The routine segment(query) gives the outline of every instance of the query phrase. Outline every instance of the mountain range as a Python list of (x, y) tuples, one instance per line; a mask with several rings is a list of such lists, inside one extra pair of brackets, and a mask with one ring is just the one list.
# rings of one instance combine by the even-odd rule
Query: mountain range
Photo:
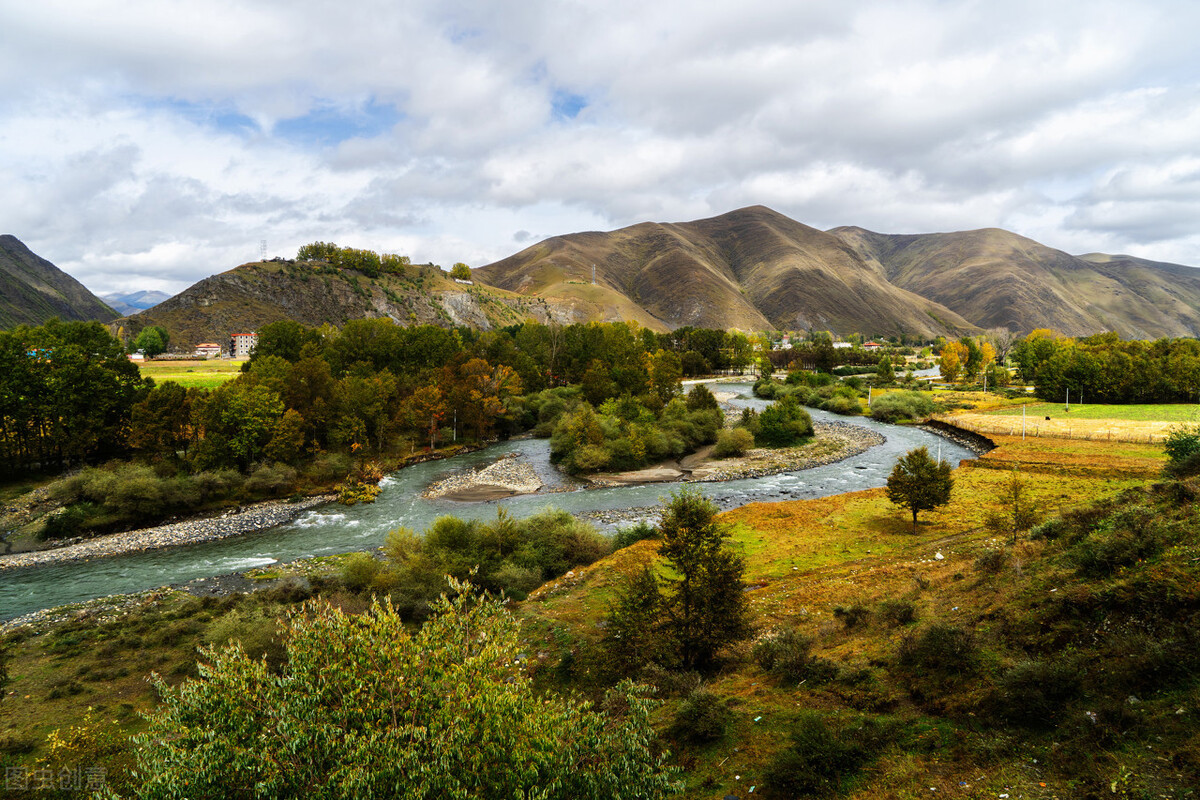
[[(434, 265), (408, 267), (403, 274), (372, 277), (315, 262), (274, 261), (245, 264), (212, 276), (144, 310), (127, 309), (111, 326), (133, 336), (145, 325), (163, 325), (171, 334), (173, 346), (186, 348), (281, 319), (293, 319), (307, 325), (339, 325), (358, 317), (389, 317), (403, 324), (467, 325), (485, 329), (527, 320), (559, 323), (632, 320), (657, 330), (694, 326), (747, 330), (829, 330), (837, 334), (954, 336), (1003, 327), (1020, 333), (1046, 327), (1074, 337), (1112, 330), (1127, 338), (1200, 336), (1200, 269), (1102, 252), (1075, 256), (1001, 229), (906, 235), (876, 233), (856, 226), (820, 231), (760, 205), (685, 223), (643, 223), (609, 232), (585, 232), (553, 237), (472, 272), (473, 284), (456, 283)], [(54, 317), (110, 320), (117, 315), (94, 295), (9, 235), (0, 239), (0, 327)], [(111, 299), (136, 305), (160, 300), (148, 293)]]
[(121, 315), (132, 315), (153, 307), (170, 298), (172, 296), (160, 291), (143, 290), (130, 293), (110, 293), (99, 296), (103, 301)]

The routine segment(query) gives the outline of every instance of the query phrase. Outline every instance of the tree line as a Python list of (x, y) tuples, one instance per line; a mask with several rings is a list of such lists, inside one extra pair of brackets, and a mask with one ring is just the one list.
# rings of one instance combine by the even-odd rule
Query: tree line
[(1190, 338), (1164, 338), (1153, 341), (1122, 340), (1114, 331), (1077, 339), (1065, 337), (1044, 328), (1034, 331), (1013, 346), (1011, 357), (1023, 380), (1036, 386), (1037, 397), (1047, 400), (1061, 400), (1069, 396), (1100, 403), (1136, 403), (1195, 402), (1200, 395), (1200, 341)]

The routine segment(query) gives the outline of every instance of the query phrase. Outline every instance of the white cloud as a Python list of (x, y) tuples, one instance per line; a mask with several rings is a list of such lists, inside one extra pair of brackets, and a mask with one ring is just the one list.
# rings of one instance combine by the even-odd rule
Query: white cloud
[[(761, 202), (817, 228), (850, 223), (891, 233), (1001, 226), (1072, 251), (1117, 250), (1200, 265), (1200, 238), (1190, 232), (1200, 201), (1193, 141), (1200, 122), (1200, 58), (1189, 39), (1200, 20), (1200, 6), (1170, 0), (991, 4), (932, 0), (681, 2), (627, 0), (498, 4), (466, 0), (352, 0), (238, 0), (106, 3), (99, 0), (0, 1), (0, 169), (8, 178), (0, 209), (9, 231), (98, 291), (181, 287), (256, 256), (260, 238), (278, 255), (316, 238), (409, 253), (417, 261), (484, 263), (549, 235), (636, 223), (693, 219)], [(570, 114), (555, 113), (563, 97), (570, 98)]]

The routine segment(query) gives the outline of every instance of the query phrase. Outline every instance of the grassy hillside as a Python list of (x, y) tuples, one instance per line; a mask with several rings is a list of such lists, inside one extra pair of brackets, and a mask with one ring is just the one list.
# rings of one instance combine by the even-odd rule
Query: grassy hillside
[(0, 329), (11, 328), (21, 324), (38, 325), (53, 317), (66, 321), (109, 321), (119, 315), (76, 280), (46, 260), (31, 252), (22, 242), (10, 235), (2, 235), (0, 239)]
[(1004, 230), (990, 229), (951, 233), (904, 235), (879, 234), (859, 228), (846, 227), (830, 230), (891, 283), (943, 304), (982, 328), (1001, 327), (1026, 332), (1035, 328), (1051, 328), (1074, 337), (1113, 329), (1126, 338), (1157, 338), (1165, 336), (1195, 336), (1200, 330), (1200, 273), (1191, 268), (1122, 257), (1091, 256), (1075, 257)]

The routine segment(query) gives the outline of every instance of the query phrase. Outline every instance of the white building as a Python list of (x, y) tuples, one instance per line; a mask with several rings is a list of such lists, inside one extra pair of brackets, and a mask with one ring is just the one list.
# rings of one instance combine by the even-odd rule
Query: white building
[(231, 357), (236, 359), (249, 358), (258, 341), (258, 335), (255, 331), (250, 333), (236, 333), (231, 335), (231, 340), (229, 352)]

